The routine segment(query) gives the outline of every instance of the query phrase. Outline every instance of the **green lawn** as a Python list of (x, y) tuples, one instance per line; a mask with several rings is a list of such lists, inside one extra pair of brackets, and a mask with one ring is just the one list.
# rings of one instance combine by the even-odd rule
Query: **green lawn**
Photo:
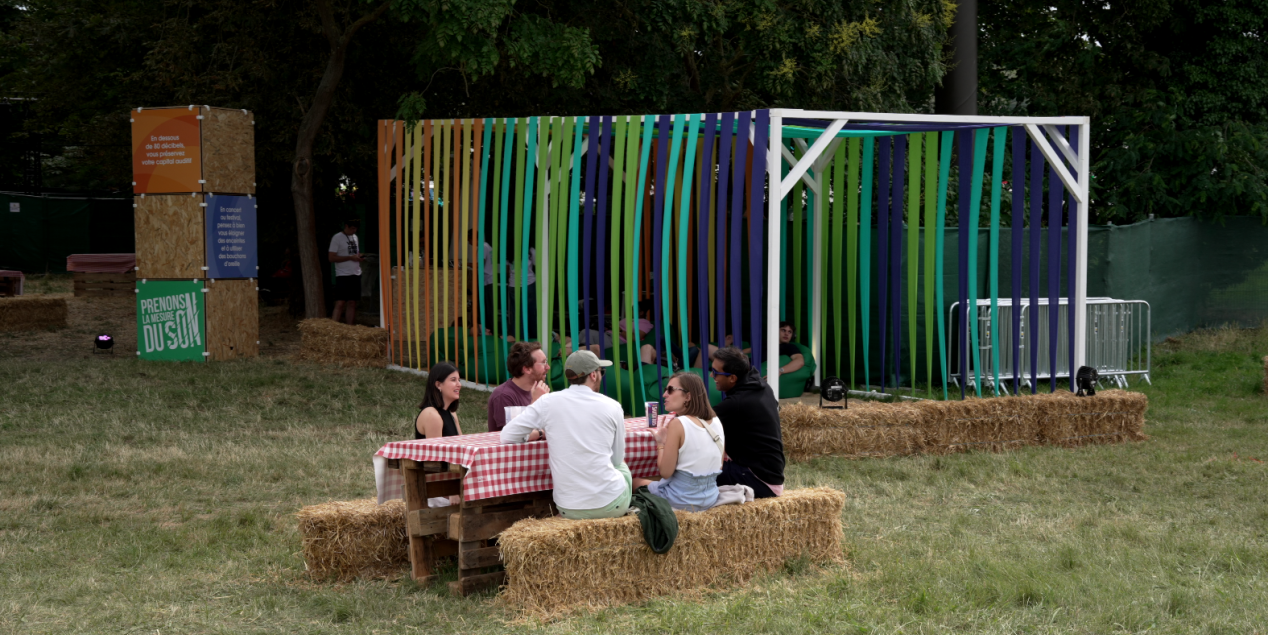
[[(301, 505), (373, 495), (370, 455), (385, 441), (405, 437), (423, 389), (420, 379), (390, 371), (330, 369), (275, 358), (213, 365), (145, 363), (127, 357), (35, 362), (13, 354), (16, 338), (0, 342), (0, 633), (369, 633), (546, 631), (647, 633), (850, 632), (1265, 633), (1268, 612), (1268, 397), (1259, 393), (1268, 330), (1200, 332), (1155, 348), (1146, 443), (1078, 449), (1032, 448), (1017, 452), (854, 461), (826, 459), (789, 466), (789, 486), (832, 485), (848, 493), (844, 516), (850, 566), (816, 571), (796, 563), (741, 590), (717, 593), (700, 601), (663, 600), (548, 624), (507, 624), (516, 618), (491, 596), (451, 598), (444, 585), (424, 590), (407, 580), (317, 585), (306, 578), (293, 514)], [(468, 432), (483, 428), (483, 394), (467, 392), (459, 414)]]

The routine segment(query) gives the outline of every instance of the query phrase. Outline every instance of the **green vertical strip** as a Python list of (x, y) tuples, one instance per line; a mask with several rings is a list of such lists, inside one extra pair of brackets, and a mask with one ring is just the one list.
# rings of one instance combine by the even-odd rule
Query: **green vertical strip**
[(933, 370), (934, 316), (942, 310), (935, 302), (934, 291), (935, 280), (936, 200), (938, 169), (938, 134), (932, 131), (925, 133), (924, 220), (924, 299), (926, 374), (928, 391), (932, 395), (933, 385), (932, 374)]
[[(541, 146), (541, 156), (543, 190), (549, 196), (541, 207), (542, 213), (548, 214), (549, 226), (549, 245), (542, 256), (547, 264), (544, 268), (550, 271), (550, 282), (543, 298), (546, 304), (546, 330), (558, 333), (560, 338), (560, 360), (564, 360), (569, 352), (563, 345), (563, 321), (566, 315), (562, 292), (566, 287), (562, 258), (566, 246), (564, 231), (566, 216), (559, 212), (559, 203), (563, 198), (559, 181), (561, 170), (559, 163), (562, 156), (564, 118), (551, 118), (549, 126), (549, 140), (543, 138)], [(560, 325), (556, 328), (555, 308), (557, 308)], [(543, 347), (550, 347), (549, 341), (543, 341)]]
[[(440, 347), (443, 346), (443, 338), (435, 339), (441, 332), (439, 297), (440, 291), (440, 269), (438, 259), (440, 239), (439, 224), (443, 211), (440, 186), (441, 140), (442, 120), (436, 120), (431, 124), (430, 147), (433, 159), (428, 166), (427, 182), (422, 184), (422, 195), (429, 197), (430, 209), (430, 221), (428, 229), (430, 235), (429, 260), (427, 264), (429, 271), (425, 273), (425, 277), (430, 283), (430, 293), (428, 299), (431, 306), (430, 319), (431, 333), (424, 334), (428, 339), (428, 350), (420, 351), (419, 370), (431, 363), (433, 356), (437, 362), (441, 357)], [(420, 258), (420, 254), (415, 254), (416, 263)]]
[(492, 225), (492, 238), (490, 244), (493, 250), (492, 258), (495, 267), (493, 281), (493, 309), (491, 317), (496, 348), (495, 355), (502, 358), (506, 357), (503, 337), (507, 334), (505, 326), (505, 296), (503, 291), (506, 281), (504, 246), (506, 230), (506, 188), (503, 183), (503, 174), (507, 172), (504, 162), (509, 155), (506, 151), (505, 137), (510, 125), (507, 119), (496, 120), (494, 136), (495, 145), (493, 157), (494, 173), (493, 182), (494, 188), (492, 201), (496, 204), (497, 215)]
[[(801, 333), (802, 319), (803, 276), (803, 231), (804, 227), (803, 208), (804, 183), (802, 179), (798, 179), (788, 200), (790, 207), (791, 225), (787, 222), (781, 223), (784, 235), (791, 234), (791, 264), (785, 262), (783, 268), (786, 272), (791, 270), (793, 298), (792, 323), (796, 325), (797, 330)], [(803, 155), (800, 151), (794, 149), (794, 155), (799, 161)], [(787, 293), (781, 293), (781, 298), (786, 297)], [(784, 313), (782, 319), (789, 319)], [(780, 285), (783, 290), (789, 287)], [(772, 358), (777, 358), (773, 351)], [(788, 220), (787, 215), (784, 220)]]
[[(832, 244), (825, 254), (831, 256), (832, 262), (831, 266), (833, 290), (833, 309), (834, 343), (836, 354), (836, 375), (839, 379), (842, 375), (842, 317), (844, 310), (842, 291), (842, 280), (845, 276), (843, 262), (843, 257), (846, 252), (843, 240), (843, 230), (845, 226), (845, 198), (851, 195), (845, 185), (846, 143), (838, 143), (833, 161), (832, 181), (833, 193), (833, 212), (831, 219)], [(853, 315), (848, 313), (851, 326), (853, 321)]]
[[(512, 139), (514, 150), (516, 154), (516, 179), (514, 209), (521, 213), (514, 213), (514, 266), (512, 270), (517, 278), (515, 286), (515, 314), (516, 319), (514, 331), (518, 340), (528, 339), (527, 333), (528, 327), (525, 317), (526, 302), (524, 298), (527, 272), (524, 263), (525, 254), (523, 249), (525, 234), (523, 230), (525, 199), (527, 136), (532, 125), (531, 118), (524, 121), (518, 137)], [(529, 194), (531, 198), (531, 184)]]
[(851, 388), (856, 388), (856, 369), (858, 357), (857, 342), (857, 321), (859, 313), (858, 286), (859, 248), (859, 178), (861, 139), (856, 137), (848, 139), (848, 151), (849, 157), (847, 179), (845, 183), (844, 195), (847, 205), (846, 231), (847, 233), (845, 255), (847, 262), (847, 290), (849, 341), (849, 367)]
[(947, 196), (952, 149), (955, 135), (954, 131), (943, 131), (941, 135), (941, 141), (937, 193), (937, 221), (935, 245), (935, 308), (937, 324), (939, 353), (941, 366), (943, 395), (944, 400), (948, 400), (948, 367), (944, 302), (945, 293), (944, 278), (944, 251)]
[[(687, 278), (690, 267), (687, 250), (690, 227), (690, 209), (692, 202), (697, 199), (691, 195), (697, 157), (696, 147), (700, 124), (704, 114), (686, 115), (689, 120), (682, 189), (683, 195), (679, 210), (678, 253), (678, 295), (679, 323), (684, 363), (684, 367), (690, 367), (691, 363), (689, 340), (689, 332)], [(707, 353), (707, 345), (703, 348)]]
[[(447, 328), (450, 322), (449, 310), (449, 297), (450, 291), (449, 276), (452, 269), (448, 264), (451, 260), (450, 247), (453, 235), (450, 228), (450, 215), (453, 208), (450, 182), (453, 171), (451, 164), (451, 145), (454, 120), (442, 124), (441, 181), (443, 188), (440, 241), (442, 259), (440, 265), (442, 273), (441, 280), (441, 310), (442, 320), (439, 328)], [(443, 349), (443, 359), (448, 360), (453, 359), (450, 354), (449, 337), (442, 337)]]
[(858, 243), (859, 249), (860, 312), (861, 319), (862, 347), (861, 351), (864, 365), (864, 383), (870, 385), (870, 302), (871, 216), (875, 147), (874, 138), (868, 136), (863, 142), (861, 194), (861, 212)]
[(1002, 185), (1002, 177), (1005, 154), (1004, 149), (1008, 127), (1001, 126), (993, 128), (991, 199), (990, 234), (990, 286), (991, 304), (992, 364), (994, 391), (997, 396), (1000, 391), (1000, 381), (999, 370), (1000, 364), (998, 327), (1000, 210), (1000, 204)]
[(908, 176), (909, 182), (907, 208), (907, 299), (909, 346), (909, 364), (912, 391), (914, 395), (917, 377), (917, 319), (920, 253), (919, 246), (921, 175), (920, 170), (923, 136), (917, 133), (909, 135), (908, 160)]
[[(626, 196), (632, 196), (634, 201), (635, 215), (633, 226), (634, 230), (633, 255), (633, 262), (630, 274), (632, 282), (631, 304), (633, 311), (632, 322), (626, 324), (633, 336), (635, 355), (641, 354), (641, 329), (639, 328), (637, 306), (639, 295), (638, 290), (641, 242), (641, 230), (643, 226), (643, 210), (646, 198), (646, 183), (649, 172), (649, 161), (655, 124), (653, 116), (649, 115), (642, 120), (642, 137), (637, 178), (637, 189)], [(638, 385), (646, 386), (643, 364), (638, 363)], [(637, 134), (639, 124), (636, 116), (631, 135)], [(646, 414), (641, 411), (635, 414)], [(636, 404), (638, 408), (643, 404)]]
[[(613, 139), (608, 142), (612, 153), (612, 164), (611, 191), (609, 195), (610, 221), (611, 232), (610, 239), (610, 298), (611, 318), (610, 329), (613, 334), (612, 354), (616, 365), (631, 358), (622, 354), (619, 336), (620, 331), (618, 323), (621, 312), (621, 308), (619, 291), (621, 287), (621, 253), (627, 253), (629, 249), (621, 249), (622, 224), (623, 218), (628, 218), (623, 212), (621, 203), (623, 190), (622, 176), (624, 168), (625, 134), (628, 126), (624, 117), (614, 117)], [(617, 381), (617, 402), (623, 402), (623, 385), (626, 381)], [(631, 404), (638, 399), (632, 394)], [(627, 364), (626, 368), (634, 368)]]
[[(565, 143), (571, 139), (572, 144), (563, 165), (570, 166), (565, 174), (571, 176), (568, 192), (568, 276), (568, 298), (571, 339), (575, 348), (579, 348), (581, 344), (579, 333), (580, 320), (578, 316), (580, 300), (579, 287), (580, 248), (579, 244), (580, 232), (579, 228), (580, 212), (580, 184), (582, 172), (583, 125), (585, 120), (584, 116), (571, 119), (571, 138), (565, 136)], [(588, 262), (584, 265), (590, 267)]]
[(969, 248), (968, 261), (970, 269), (968, 279), (968, 313), (971, 321), (969, 330), (971, 335), (970, 360), (973, 364), (975, 395), (981, 397), (981, 371), (978, 353), (979, 349), (977, 317), (977, 294), (978, 230), (986, 154), (988, 147), (987, 141), (990, 130), (983, 128), (975, 130), (975, 139), (969, 213)]

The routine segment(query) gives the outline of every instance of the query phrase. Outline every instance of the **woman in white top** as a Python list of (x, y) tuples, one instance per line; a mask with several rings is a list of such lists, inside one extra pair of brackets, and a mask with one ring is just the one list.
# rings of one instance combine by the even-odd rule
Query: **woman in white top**
[(716, 479), (722, 468), (725, 440), (722, 426), (711, 409), (704, 383), (700, 376), (691, 372), (679, 372), (671, 377), (663, 396), (666, 409), (676, 414), (676, 418), (655, 431), (658, 448), (658, 466), (663, 480), (632, 479), (635, 488), (646, 485), (650, 492), (668, 500), (673, 508), (688, 511), (700, 511), (713, 507), (719, 495)]

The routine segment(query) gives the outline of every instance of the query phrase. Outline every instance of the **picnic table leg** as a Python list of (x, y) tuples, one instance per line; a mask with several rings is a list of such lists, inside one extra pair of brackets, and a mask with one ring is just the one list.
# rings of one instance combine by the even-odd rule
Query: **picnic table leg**
[[(435, 538), (431, 536), (416, 536), (409, 532), (409, 555), (411, 566), (411, 578), (420, 584), (427, 585), (435, 582), (439, 578), (435, 573)], [(419, 464), (412, 461), (401, 460), (401, 472), (404, 483), (404, 496), (407, 518), (412, 512), (428, 509), (426, 474)]]
[(464, 501), (460, 511), (450, 516), (449, 537), (458, 541), (458, 580), (449, 584), (452, 594), (462, 596), (490, 587), (497, 587), (504, 583), (506, 574), (504, 570), (486, 572), (489, 568), (502, 566), (499, 547), (490, 545), (490, 541), (507, 528), (519, 520), (532, 517), (548, 517), (552, 515), (551, 495), (548, 491), (476, 501)]

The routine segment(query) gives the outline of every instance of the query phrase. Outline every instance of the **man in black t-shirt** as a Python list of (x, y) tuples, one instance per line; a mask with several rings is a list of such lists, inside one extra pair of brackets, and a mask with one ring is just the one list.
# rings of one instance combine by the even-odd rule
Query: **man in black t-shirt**
[(725, 347), (717, 351), (712, 360), (711, 373), (716, 384), (726, 397), (713, 409), (725, 429), (726, 453), (721, 474), (717, 478), (717, 485), (746, 485), (752, 488), (757, 498), (780, 496), (783, 490), (785, 461), (777, 402), (770, 387), (750, 364), (747, 356), (737, 348)]
[(795, 331), (793, 326), (790, 322), (784, 321), (780, 323), (779, 337), (780, 341), (778, 355), (790, 357), (791, 361), (787, 364), (779, 367), (779, 374), (786, 374), (794, 372), (804, 367), (805, 363), (804, 357), (800, 348), (792, 341), (795, 335)]

